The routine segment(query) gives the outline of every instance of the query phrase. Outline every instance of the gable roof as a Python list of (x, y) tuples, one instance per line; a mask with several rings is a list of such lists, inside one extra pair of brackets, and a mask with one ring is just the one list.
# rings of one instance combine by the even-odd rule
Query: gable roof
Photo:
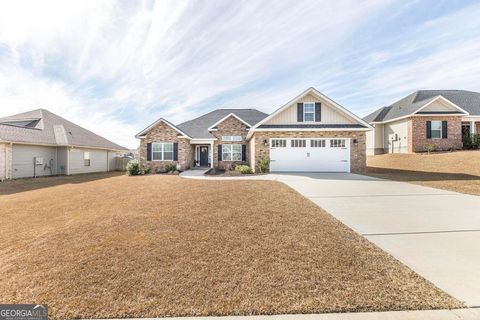
[(6, 117), (0, 118), (0, 141), (3, 140), (10, 142), (17, 142), (46, 145), (90, 147), (111, 150), (128, 150), (128, 149), (112, 142), (61, 117), (45, 109), (38, 109)]
[(170, 122), (163, 118), (160, 118), (154, 122), (150, 125), (134, 136), (137, 138), (139, 138), (147, 133), (158, 124), (161, 122), (165, 123), (184, 137), (187, 138), (191, 138), (190, 136), (183, 131), (181, 130)]
[(313, 87), (310, 87), (299, 95), (294, 98), (279, 108), (254, 126), (253, 129), (255, 129), (261, 126), (266, 122), (274, 117), (289, 107), (294, 103), (309, 94), (315, 95), (324, 100), (328, 102), (333, 106), (341, 113), (345, 115), (355, 121), (360, 125), (366, 128), (371, 128), (371, 126), (362, 119), (357, 116), (339, 104), (329, 98), (323, 94)]
[(476, 92), (460, 90), (420, 90), (408, 95), (389, 106), (381, 108), (363, 118), (367, 122), (385, 122), (408, 116), (418, 111), (426, 105), (436, 100), (440, 97), (445, 99), (459, 110), (458, 114), (480, 115), (480, 93)]
[(191, 138), (210, 139), (215, 137), (207, 130), (222, 121), (232, 114), (236, 117), (253, 126), (263, 119), (268, 116), (267, 114), (255, 109), (218, 109), (204, 115), (177, 125), (177, 128), (187, 133)]

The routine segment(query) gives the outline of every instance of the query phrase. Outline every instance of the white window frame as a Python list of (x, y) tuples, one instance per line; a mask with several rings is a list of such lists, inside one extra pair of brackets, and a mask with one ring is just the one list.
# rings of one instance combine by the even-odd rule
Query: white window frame
[[(443, 125), (441, 120), (432, 120), (431, 123), (431, 130), (430, 128), (431, 134), (431, 139), (442, 139), (443, 135), (442, 129), (443, 131)], [(433, 129), (433, 124), (435, 123), (439, 123), (439, 129)], [(439, 137), (434, 137), (433, 131), (439, 132)]]
[[(303, 118), (304, 122), (315, 122), (315, 102), (304, 102), (303, 105)], [(311, 112), (306, 112), (306, 107), (307, 103), (309, 105), (313, 105), (313, 111)], [(306, 120), (306, 114), (312, 114), (313, 116), (312, 120)]]
[[(342, 139), (332, 138), (330, 139), (329, 140), (330, 148), (347, 148), (347, 146), (346, 139)], [(336, 141), (335, 144), (335, 145), (331, 142)], [(340, 143), (340, 144), (338, 143), (339, 141)]]
[[(174, 152), (173, 143), (161, 142), (154, 142), (156, 143), (152, 143), (151, 156), (152, 161), (174, 161)], [(169, 153), (171, 152), (172, 156), (172, 158), (170, 159), (165, 159), (165, 153)], [(171, 151), (167, 151), (165, 151), (165, 145), (171, 145)], [(159, 151), (153, 151), (155, 150), (155, 146), (157, 146), (159, 145), (161, 146), (161, 150)], [(155, 159), (154, 155), (155, 153), (160, 154), (160, 159)]]
[[(295, 138), (290, 140), (290, 147), (293, 148), (306, 148), (307, 146), (307, 139), (305, 138)], [(300, 142), (303, 141), (303, 143)]]
[[(90, 152), (86, 151), (84, 153), (83, 151), (83, 156), (84, 166), (90, 167), (91, 165), (91, 161)], [(88, 160), (88, 165), (87, 163)]]
[[(235, 161), (242, 161), (242, 148), (243, 150), (242, 144), (222, 144), (222, 155), (221, 157), (222, 161), (234, 162)], [(239, 154), (240, 156), (238, 160), (234, 159), (236, 160), (233, 159), (234, 154)], [(239, 146), (240, 150), (238, 153), (238, 151), (234, 152), (234, 146)], [(230, 159), (226, 159), (224, 158), (224, 154), (228, 154), (230, 155)], [(227, 149), (227, 148), (231, 150), (223, 151)]]
[(233, 136), (222, 136), (222, 141), (239, 142), (243, 140), (242, 137), (243, 136), (235, 136), (231, 135)]
[(325, 148), (326, 146), (326, 140), (324, 139), (319, 139), (311, 138), (310, 141), (310, 148)]
[(286, 148), (287, 146), (287, 139), (271, 139), (270, 144), (272, 148)]

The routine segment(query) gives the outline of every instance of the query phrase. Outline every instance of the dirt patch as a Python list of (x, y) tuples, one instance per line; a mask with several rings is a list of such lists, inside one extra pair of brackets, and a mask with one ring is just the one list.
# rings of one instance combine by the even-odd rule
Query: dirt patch
[(436, 188), (477, 195), (480, 195), (480, 155), (480, 151), (459, 151), (455, 152), (426, 154), (391, 154), (372, 156), (368, 157), (367, 162), (367, 174), (372, 176), (399, 181), (404, 181)]
[[(304, 313), (449, 308), (462, 307), (461, 303), (450, 297), (387, 254), (281, 183), (269, 181), (219, 181), (189, 180), (174, 176), (152, 175), (135, 177), (117, 176), (86, 181), (81, 177), (67, 177), (69, 182), (51, 186), (44, 178), (45, 188), (37, 180), (37, 190), (29, 190), (0, 196), (0, 275), (0, 303), (48, 303), (52, 318), (100, 318)], [(14, 184), (26, 182), (12, 182), (9, 187), (17, 188)]]

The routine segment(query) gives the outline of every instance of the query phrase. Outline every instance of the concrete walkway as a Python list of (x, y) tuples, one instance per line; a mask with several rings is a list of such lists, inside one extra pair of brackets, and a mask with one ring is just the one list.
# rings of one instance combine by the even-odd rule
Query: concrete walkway
[[(371, 241), (441, 289), (472, 307), (480, 306), (480, 197), (420, 186), (402, 182), (397, 182), (352, 174), (329, 174), (311, 173), (309, 174), (274, 174), (246, 177), (248, 179), (261, 179), (281, 181), (289, 186), (327, 211), (348, 226)], [(196, 176), (200, 179), (244, 179), (238, 177), (215, 178)]]
[(310, 314), (281, 315), (247, 316), (199, 317), (183, 317), (161, 318), (133, 318), (128, 320), (140, 320), (155, 319), (162, 320), (166, 319), (171, 320), (476, 320), (480, 319), (480, 309), (457, 309), (455, 310), (438, 310), (416, 311), (403, 311), (381, 312), (349, 313)]

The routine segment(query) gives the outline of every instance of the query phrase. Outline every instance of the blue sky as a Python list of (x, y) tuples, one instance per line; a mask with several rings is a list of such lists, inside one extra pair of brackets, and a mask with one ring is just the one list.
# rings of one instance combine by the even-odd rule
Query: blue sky
[(480, 1), (363, 1), (349, 0), (323, 1), (316, 0), (248, 1), (207, 0), (175, 1), (0, 1), (0, 117), (41, 107), (52, 111), (131, 149), (139, 144), (132, 136), (159, 117), (178, 123), (218, 108), (255, 108), (270, 113), (307, 88), (313, 86), (361, 117), (418, 89), (464, 89), (480, 92)]

